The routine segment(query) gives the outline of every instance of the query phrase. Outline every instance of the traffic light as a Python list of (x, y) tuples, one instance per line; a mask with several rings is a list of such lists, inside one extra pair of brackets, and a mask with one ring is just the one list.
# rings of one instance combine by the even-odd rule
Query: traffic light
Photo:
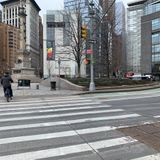
[(85, 65), (90, 64), (90, 59), (86, 58), (84, 60), (84, 64), (87, 64)]
[(87, 37), (87, 29), (86, 25), (83, 25), (81, 28), (81, 38), (86, 39)]
[(87, 64), (85, 65), (90, 64), (91, 58), (90, 54), (86, 54), (86, 56), (84, 60), (84, 63)]

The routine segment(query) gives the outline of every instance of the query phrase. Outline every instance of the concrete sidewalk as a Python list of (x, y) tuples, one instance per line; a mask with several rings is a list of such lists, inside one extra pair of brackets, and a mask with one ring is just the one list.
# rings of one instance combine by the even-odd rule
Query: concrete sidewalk
[[(16, 97), (27, 97), (44, 96), (50, 96), (48, 95), (53, 96), (51, 95), (56, 96), (64, 96), (78, 94), (82, 93), (82, 91), (65, 90), (58, 89), (54, 90), (50, 90), (52, 89), (49, 87), (44, 86), (39, 84), (40, 83), (31, 83), (31, 86), (29, 87), (18, 87), (17, 83), (13, 83), (12, 86), (13, 92), (13, 96)], [(3, 88), (4, 87), (0, 86), (0, 97), (4, 97)]]
[(160, 152), (160, 122), (156, 122), (158, 123), (155, 123), (143, 125), (136, 126), (124, 128), (118, 129), (118, 130), (128, 136), (130, 136), (145, 144), (150, 146), (159, 152)]
[[(88, 91), (83, 91), (67, 90), (61, 89), (51, 90), (51, 87), (49, 87), (42, 85), (38, 83), (31, 83), (31, 86), (29, 87), (18, 87), (17, 83), (13, 83), (12, 85), (13, 93), (14, 97), (28, 97), (45, 96), (61, 96), (78, 95), (83, 94), (100, 93), (104, 93), (119, 92), (123, 92), (136, 91), (150, 89), (156, 88), (160, 88), (160, 83), (156, 83), (158, 82), (151, 84), (139, 85), (129, 86), (125, 85), (121, 86), (103, 87), (97, 87), (95, 91), (92, 92)], [(4, 97), (3, 89), (1, 85), (0, 88), (0, 97)]]

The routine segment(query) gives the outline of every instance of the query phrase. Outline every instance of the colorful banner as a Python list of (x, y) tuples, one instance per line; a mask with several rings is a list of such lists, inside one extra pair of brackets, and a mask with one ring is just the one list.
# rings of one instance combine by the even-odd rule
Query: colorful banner
[(47, 44), (47, 60), (55, 60), (55, 55), (53, 49), (53, 41), (48, 41)]
[(49, 59), (47, 60), (52, 59), (53, 55), (53, 48), (47, 48), (47, 59)]

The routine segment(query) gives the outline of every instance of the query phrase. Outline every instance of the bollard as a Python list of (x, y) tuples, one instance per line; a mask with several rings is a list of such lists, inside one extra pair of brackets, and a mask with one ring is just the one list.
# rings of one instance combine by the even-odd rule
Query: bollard
[(37, 91), (39, 89), (39, 85), (37, 83), (36, 87)]
[(50, 85), (51, 89), (52, 90), (56, 90), (56, 82), (55, 81), (51, 81), (50, 83), (51, 87)]

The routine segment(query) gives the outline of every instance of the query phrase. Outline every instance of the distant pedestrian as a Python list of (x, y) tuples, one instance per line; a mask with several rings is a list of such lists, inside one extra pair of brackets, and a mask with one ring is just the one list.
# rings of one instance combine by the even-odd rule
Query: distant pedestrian
[(1, 78), (1, 85), (3, 86), (4, 94), (4, 96), (7, 89), (7, 87), (10, 91), (10, 97), (12, 98), (13, 97), (13, 93), (11, 85), (12, 82), (13, 84), (13, 81), (9, 73), (10, 72), (5, 72), (4, 76)]

